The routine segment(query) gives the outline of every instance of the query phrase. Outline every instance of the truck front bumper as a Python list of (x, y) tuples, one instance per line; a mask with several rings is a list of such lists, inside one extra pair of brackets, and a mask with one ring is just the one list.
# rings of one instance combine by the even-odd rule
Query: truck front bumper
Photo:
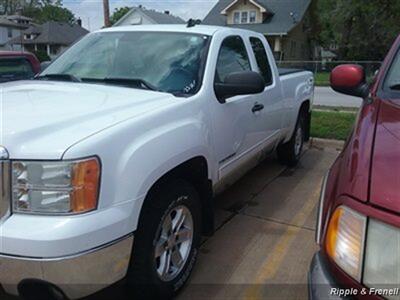
[(56, 286), (68, 299), (76, 299), (84, 297), (94, 293), (122, 279), (126, 275), (130, 259), (133, 242), (133, 234), (94, 249), (74, 255), (65, 257), (47, 259), (45, 258), (41, 259), (0, 255), (0, 282), (6, 292), (11, 294), (18, 295), (23, 287), (22, 282), (30, 283), (38, 280), (48, 283), (52, 286)]

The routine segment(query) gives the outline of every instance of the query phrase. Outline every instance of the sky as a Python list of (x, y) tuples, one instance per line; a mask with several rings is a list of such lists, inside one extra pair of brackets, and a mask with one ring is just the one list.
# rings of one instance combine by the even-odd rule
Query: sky
[[(110, 0), (110, 14), (115, 10), (115, 8), (127, 6), (138, 6), (140, 4), (146, 8), (161, 11), (169, 10), (173, 14), (187, 20), (191, 18), (199, 19), (203, 19), (218, 0), (179, 0), (175, 1), (169, 0), (161, 0), (157, 1), (151, 0), (144, 0), (140, 1), (132, 0)], [(80, 17), (82, 19), (84, 27), (91, 31), (101, 28), (104, 24), (103, 17), (103, 0), (62, 0), (63, 6), (64, 6), (72, 11), (76, 17)]]

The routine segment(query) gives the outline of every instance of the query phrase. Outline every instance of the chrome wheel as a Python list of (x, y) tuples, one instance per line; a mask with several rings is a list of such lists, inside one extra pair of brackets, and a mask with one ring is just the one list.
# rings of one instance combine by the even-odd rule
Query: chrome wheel
[(181, 272), (189, 256), (191, 249), (193, 238), (193, 218), (189, 210), (186, 206), (181, 205), (171, 209), (165, 216), (159, 228), (155, 246), (155, 264), (159, 278), (164, 281), (171, 281)]
[(303, 144), (303, 134), (301, 126), (298, 126), (295, 137), (295, 141), (294, 146), (295, 155), (296, 157), (300, 155), (301, 153), (302, 148)]

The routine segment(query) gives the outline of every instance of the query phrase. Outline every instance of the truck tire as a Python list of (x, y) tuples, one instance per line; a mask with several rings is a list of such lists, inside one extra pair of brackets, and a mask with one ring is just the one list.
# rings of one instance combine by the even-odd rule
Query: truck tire
[(305, 140), (306, 120), (304, 113), (300, 112), (297, 121), (293, 134), (290, 140), (286, 143), (279, 145), (277, 149), (277, 153), (279, 161), (284, 164), (292, 167), (296, 165), (300, 159), (302, 152)]
[(173, 180), (163, 185), (152, 192), (146, 200), (141, 215), (138, 228), (135, 234), (133, 251), (127, 277), (128, 290), (133, 299), (170, 299), (185, 284), (191, 273), (197, 258), (201, 237), (201, 208), (199, 195), (193, 186), (184, 180)]

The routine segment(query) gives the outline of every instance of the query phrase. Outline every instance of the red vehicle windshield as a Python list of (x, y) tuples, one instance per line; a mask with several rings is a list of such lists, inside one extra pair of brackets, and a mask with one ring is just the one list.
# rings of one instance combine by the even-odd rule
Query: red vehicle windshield
[(20, 57), (22, 58), (14, 57), (4, 57), (0, 59), (0, 82), (12, 81), (17, 80), (29, 79), (34, 77), (34, 72), (30, 63), (26, 58)]

